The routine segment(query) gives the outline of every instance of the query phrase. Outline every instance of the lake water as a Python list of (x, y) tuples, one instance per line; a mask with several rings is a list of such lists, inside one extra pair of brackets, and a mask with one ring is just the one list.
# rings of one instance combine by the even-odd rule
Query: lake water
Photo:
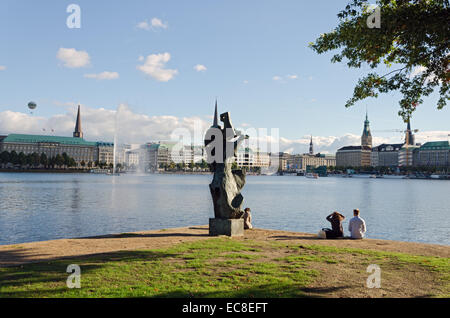
[[(211, 180), (211, 175), (128, 175), (114, 176), (86, 174), (4, 173), (0, 173), (0, 244), (9, 244), (25, 242), (167, 228), (206, 224), (213, 213), (208, 185)], [(248, 176), (243, 192), (244, 198), (244, 207), (249, 206), (252, 210), (254, 227), (315, 233), (321, 228), (331, 226), (324, 218), (335, 209), (345, 215), (344, 225), (345, 235), (353, 208), (359, 208), (368, 228), (367, 237), (375, 238), (434, 243), (450, 245), (450, 182), (437, 180), (407, 180), (347, 178), (332, 177), (315, 179), (293, 176)]]

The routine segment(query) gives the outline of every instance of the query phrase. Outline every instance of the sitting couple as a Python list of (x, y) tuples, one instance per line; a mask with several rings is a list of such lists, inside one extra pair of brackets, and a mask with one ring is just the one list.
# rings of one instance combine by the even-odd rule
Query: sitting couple
[[(339, 238), (344, 237), (342, 222), (345, 218), (343, 215), (337, 212), (334, 212), (325, 218), (332, 224), (332, 229), (322, 229), (319, 233), (319, 237), (328, 239), (335, 238)], [(360, 213), (358, 209), (353, 210), (354, 217), (350, 220), (348, 229), (351, 235), (350, 237), (354, 239), (362, 239), (366, 231), (365, 221), (361, 218), (359, 216)]]

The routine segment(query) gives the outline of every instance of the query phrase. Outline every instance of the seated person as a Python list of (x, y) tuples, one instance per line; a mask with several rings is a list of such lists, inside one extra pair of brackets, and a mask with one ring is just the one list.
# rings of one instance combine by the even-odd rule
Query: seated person
[(365, 222), (362, 218), (359, 217), (360, 212), (358, 208), (353, 210), (354, 214), (354, 217), (349, 221), (349, 225), (348, 230), (349, 230), (351, 234), (351, 238), (356, 239), (362, 239), (364, 236), (366, 231), (366, 227)]
[(335, 238), (339, 238), (344, 236), (342, 224), (342, 222), (345, 218), (344, 216), (336, 211), (326, 217), (327, 221), (331, 222), (332, 228), (333, 229), (325, 228), (321, 230), (325, 233), (325, 237), (328, 239)]
[(244, 229), (252, 229), (252, 227), (251, 220), (252, 222), (251, 212), (250, 208), (246, 207), (244, 211), (244, 217), (243, 215), (244, 221)]

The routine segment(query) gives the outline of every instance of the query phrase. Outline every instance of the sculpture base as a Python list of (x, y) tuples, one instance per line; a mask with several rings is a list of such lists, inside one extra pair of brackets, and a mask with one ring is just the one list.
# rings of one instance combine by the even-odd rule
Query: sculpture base
[(224, 235), (231, 236), (244, 236), (244, 219), (229, 219), (209, 218), (209, 235), (212, 236)]

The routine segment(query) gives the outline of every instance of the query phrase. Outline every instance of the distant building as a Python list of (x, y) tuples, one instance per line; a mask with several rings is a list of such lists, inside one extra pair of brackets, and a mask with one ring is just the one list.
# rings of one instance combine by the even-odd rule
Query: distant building
[(78, 166), (83, 162), (88, 165), (89, 161), (93, 165), (99, 158), (99, 148), (97, 142), (91, 142), (83, 140), (83, 133), (81, 127), (81, 121), (80, 106), (78, 106), (77, 115), (73, 137), (41, 135), (19, 134), (10, 134), (0, 139), (0, 152), (4, 151), (28, 154), (38, 153), (40, 156), (43, 152), (48, 158), (55, 157), (64, 153), (73, 158)]
[(339, 149), (336, 154), (336, 166), (343, 167), (347, 167), (352, 166), (350, 167), (370, 166), (371, 149), (370, 147), (354, 146), (346, 146)]
[(376, 167), (380, 166), (383, 167), (395, 167), (399, 166), (399, 152), (403, 145), (404, 144), (382, 144), (372, 148), (371, 159), (371, 166)]
[(398, 158), (398, 165), (401, 166), (413, 166), (414, 164), (414, 151), (421, 146), (415, 144), (415, 139), (413, 133), (411, 129), (410, 120), (408, 120), (407, 124), (407, 128), (405, 132), (405, 141), (403, 145), (399, 151)]
[(343, 167), (350, 167), (371, 166), (372, 148), (372, 136), (370, 130), (370, 123), (366, 112), (366, 118), (364, 122), (364, 126), (363, 131), (361, 138), (361, 146), (346, 146), (339, 149), (336, 154), (336, 166)]
[(97, 142), (88, 142), (81, 138), (39, 135), (17, 134), (10, 134), (0, 141), (0, 152), (6, 151), (10, 152), (14, 151), (18, 153), (22, 152), (26, 155), (36, 153), (40, 155), (44, 153), (48, 158), (55, 157), (64, 153), (73, 158), (78, 165), (84, 161), (86, 164), (90, 162), (94, 163), (98, 159)]
[(334, 155), (324, 154), (311, 154), (300, 154), (292, 155), (288, 161), (288, 166), (287, 170), (303, 171), (304, 173), (308, 167), (312, 168), (316, 168), (322, 166), (329, 167), (336, 166), (336, 158)]
[(270, 157), (268, 153), (257, 151), (255, 151), (249, 148), (244, 148), (246, 149), (240, 149), (237, 151), (236, 164), (240, 167), (266, 167), (266, 168), (270, 166)]
[(147, 152), (148, 164), (147, 168), (151, 170), (159, 170), (162, 166), (170, 164), (170, 156), (169, 152), (173, 146), (168, 144), (162, 143), (151, 143), (147, 145), (147, 149), (146, 147)]
[(376, 147), (372, 147), (371, 160), (371, 166), (375, 167), (380, 166), (388, 167), (409, 166), (413, 166), (414, 149), (419, 147), (415, 145), (415, 139), (411, 129), (410, 121), (408, 119), (407, 128), (405, 134), (405, 142), (402, 144), (382, 144)]
[(108, 165), (113, 164), (114, 158), (114, 144), (110, 142), (97, 142), (98, 160), (99, 163), (103, 163)]
[(370, 131), (370, 127), (369, 125), (370, 123), (368, 119), (368, 115), (366, 111), (366, 118), (364, 122), (364, 127), (363, 132), (361, 138), (361, 146), (363, 147), (367, 147), (372, 148), (372, 136)]
[(206, 159), (204, 147), (200, 146), (186, 145), (181, 145), (178, 143), (169, 141), (167, 142), (149, 143), (143, 146), (143, 159), (145, 168), (154, 171), (170, 164), (182, 164), (187, 165), (195, 163), (199, 163)]
[(427, 142), (418, 148), (414, 152), (414, 166), (431, 167), (450, 167), (450, 147), (448, 141), (435, 141), (433, 142)]
[(129, 167), (139, 167), (139, 155), (140, 155), (139, 151), (134, 151), (130, 150), (125, 153), (125, 164)]
[(278, 164), (278, 170), (281, 171), (287, 171), (289, 166), (289, 162), (292, 156), (291, 154), (283, 152), (278, 152), (276, 153), (270, 153), (269, 156), (270, 160), (270, 164), (273, 168), (274, 167)]
[(80, 106), (81, 105), (78, 105), (77, 116), (75, 128), (73, 133), (73, 137), (76, 138), (83, 138), (83, 134), (81, 124)]

